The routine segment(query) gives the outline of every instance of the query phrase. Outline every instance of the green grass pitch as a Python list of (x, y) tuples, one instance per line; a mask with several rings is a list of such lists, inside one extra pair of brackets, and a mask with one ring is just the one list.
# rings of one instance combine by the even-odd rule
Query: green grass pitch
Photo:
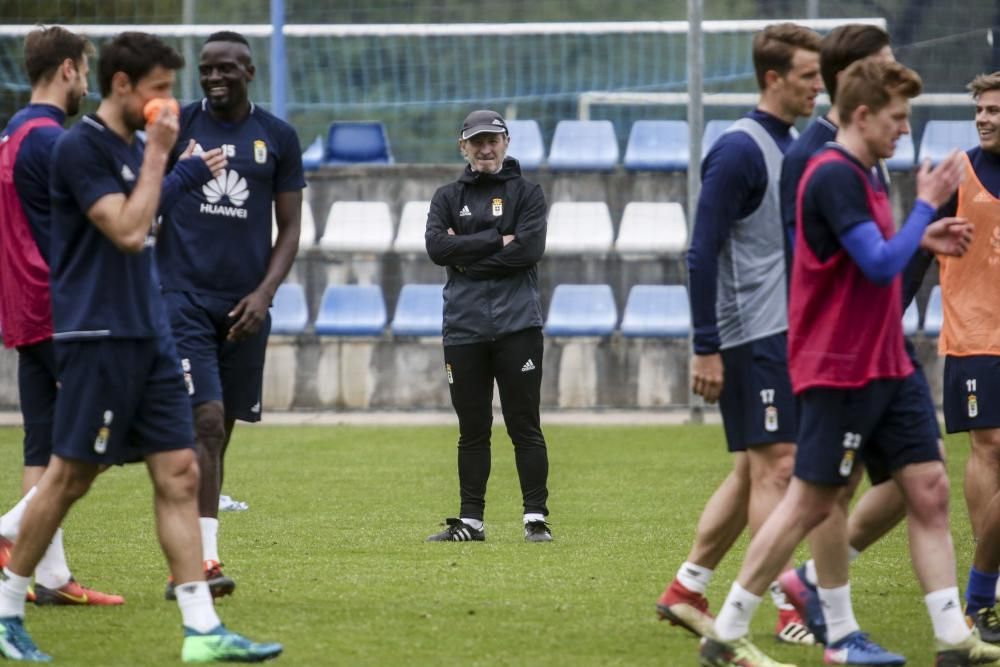
[[(519, 495), (510, 442), (501, 428), (495, 431), (493, 472), (488, 493), (487, 543), (424, 543), (442, 519), (456, 514), (455, 427), (256, 427), (238, 426), (228, 460), (225, 492), (250, 504), (249, 512), (221, 516), (220, 547), (227, 571), (238, 583), (236, 594), (217, 605), (228, 626), (257, 639), (285, 642), (283, 663), (291, 665), (510, 665), (623, 666), (696, 664), (696, 640), (655, 619), (654, 602), (685, 556), (702, 506), (730, 466), (719, 426), (546, 427), (550, 451), (550, 516), (556, 542), (526, 545), (521, 536)], [(66, 521), (65, 541), (71, 568), (83, 583), (127, 596), (123, 608), (28, 608), (27, 626), (40, 646), (62, 665), (173, 665), (179, 663), (180, 617), (174, 603), (163, 600), (166, 570), (153, 533), (150, 486), (143, 466), (130, 466), (105, 473)], [(933, 654), (930, 623), (910, 566), (905, 530), (898, 529), (860, 558), (852, 570), (856, 614), (864, 628), (885, 645), (907, 655), (911, 664), (929, 664)], [(949, 439), (953, 532), (963, 590), (972, 548), (960, 485), (968, 445), (963, 437)], [(803, 665), (822, 664), (820, 649), (779, 646), (771, 637), (776, 612), (766, 599), (752, 627), (760, 645), (778, 659)], [(0, 429), (0, 500), (6, 509), (18, 498), (21, 429)], [(719, 569), (708, 593), (714, 609), (725, 596), (746, 546), (745, 536)]]

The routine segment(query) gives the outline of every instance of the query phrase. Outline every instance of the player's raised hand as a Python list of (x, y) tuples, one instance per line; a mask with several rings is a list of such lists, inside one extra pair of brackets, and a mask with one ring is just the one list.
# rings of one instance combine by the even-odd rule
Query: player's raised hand
[(171, 106), (165, 104), (160, 107), (156, 116), (146, 125), (147, 140), (146, 145), (147, 151), (151, 148), (169, 152), (176, 142), (179, 131), (179, 123), (178, 116)]
[(189, 158), (193, 156), (197, 143), (193, 138), (189, 140), (188, 144), (182, 153), (179, 155), (178, 160), (181, 160)]
[(723, 386), (723, 363), (720, 353), (702, 355), (694, 355), (691, 362), (692, 391), (697, 395), (701, 396), (709, 403), (714, 403), (719, 399)]
[(221, 147), (202, 152), (201, 157), (211, 172), (213, 176), (217, 177), (226, 167), (228, 163), (227, 159)]
[(935, 254), (960, 257), (967, 251), (971, 243), (973, 235), (973, 225), (964, 218), (949, 217), (940, 219), (929, 225), (925, 231), (921, 241), (921, 247)]
[(945, 204), (958, 187), (964, 175), (964, 161), (961, 153), (957, 150), (953, 150), (945, 159), (932, 169), (929, 160), (924, 160), (917, 174), (917, 197), (925, 201), (936, 209)]

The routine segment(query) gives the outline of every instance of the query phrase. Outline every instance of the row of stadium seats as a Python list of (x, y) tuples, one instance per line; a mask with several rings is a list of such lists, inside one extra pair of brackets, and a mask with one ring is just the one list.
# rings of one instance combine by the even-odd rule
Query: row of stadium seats
[[(545, 334), (553, 336), (609, 336), (619, 323), (618, 312), (611, 287), (607, 285), (564, 285), (555, 287), (545, 324)], [(690, 332), (690, 310), (686, 287), (682, 285), (634, 285), (629, 291), (619, 329), (625, 337), (687, 337)], [(315, 333), (322, 336), (382, 336), (388, 322), (385, 301), (379, 285), (329, 285), (324, 292), (315, 324)], [(443, 308), (442, 284), (407, 284), (401, 290), (390, 329), (396, 336), (441, 336)], [(309, 315), (304, 288), (298, 283), (285, 283), (277, 290), (272, 307), (272, 334), (292, 335), (304, 333), (308, 325)], [(925, 336), (938, 336), (943, 320), (940, 286), (935, 286), (931, 292), (922, 327)], [(921, 330), (917, 303), (913, 300), (903, 316), (904, 334), (911, 336)]]
[[(683, 250), (687, 242), (687, 225), (682, 205), (671, 202), (633, 202), (626, 205), (622, 217), (617, 238), (607, 204), (603, 202), (555, 202), (549, 209), (546, 252), (550, 254), (605, 253), (613, 249), (620, 254), (677, 254)], [(402, 254), (426, 252), (424, 236), (430, 201), (409, 201), (403, 207), (397, 232), (394, 227), (388, 203), (375, 201), (337, 201), (332, 204), (319, 244), (322, 248), (337, 252), (360, 252), (381, 253), (391, 251)], [(303, 202), (300, 248), (304, 249), (316, 243), (316, 225), (311, 206)]]
[[(619, 147), (614, 126), (609, 120), (563, 120), (557, 124), (548, 155), (548, 167), (555, 171), (609, 171), (615, 169), (619, 161)], [(391, 164), (393, 160), (384, 126), (378, 122), (336, 122), (331, 124), (326, 142), (319, 138), (303, 154), (306, 169), (318, 169), (321, 165), (370, 164)], [(631, 129), (623, 161), (625, 169), (640, 171), (686, 171), (689, 159), (689, 133), (687, 121), (678, 120), (635, 121)], [(973, 121), (927, 121), (920, 146), (919, 161), (929, 158), (934, 164), (954, 149), (966, 150), (979, 144)], [(539, 124), (533, 120), (513, 120), (508, 123), (511, 141), (508, 153), (519, 160), (525, 169), (536, 169), (544, 163), (546, 152)], [(913, 140), (909, 134), (899, 139), (895, 155), (888, 162), (889, 169), (906, 172), (913, 167), (916, 156)], [(733, 121), (714, 120), (706, 123), (702, 144), (704, 154)]]
[[(546, 334), (558, 336), (604, 336), (612, 334), (618, 323), (618, 313), (610, 285), (558, 285), (554, 292), (545, 326)], [(330, 285), (324, 292), (314, 327), (317, 335), (344, 336), (381, 336), (388, 321), (381, 287), (377, 285)], [(686, 337), (690, 329), (689, 307), (686, 289), (683, 285), (635, 285), (629, 293), (620, 329), (625, 336), (646, 337)], [(440, 336), (442, 331), (443, 307), (442, 284), (407, 284), (401, 290), (390, 329), (396, 336)], [(303, 287), (296, 283), (285, 283), (277, 290), (272, 307), (272, 333), (290, 335), (302, 334), (308, 326), (308, 309)]]

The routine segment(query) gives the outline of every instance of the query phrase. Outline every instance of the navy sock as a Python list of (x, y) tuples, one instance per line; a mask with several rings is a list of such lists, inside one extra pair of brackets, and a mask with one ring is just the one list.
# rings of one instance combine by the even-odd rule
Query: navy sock
[(968, 584), (966, 592), (967, 614), (972, 618), (981, 608), (992, 608), (996, 603), (996, 587), (998, 579), (998, 572), (984, 573), (972, 567), (970, 570)]

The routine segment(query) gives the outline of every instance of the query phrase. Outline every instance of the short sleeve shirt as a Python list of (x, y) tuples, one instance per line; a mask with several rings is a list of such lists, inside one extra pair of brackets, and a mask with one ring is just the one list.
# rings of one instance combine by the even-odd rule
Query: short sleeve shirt
[(102, 337), (127, 338), (153, 338), (166, 329), (166, 316), (154, 263), (155, 225), (142, 251), (134, 254), (119, 250), (85, 214), (103, 196), (118, 194), (129, 196), (137, 183), (143, 159), (143, 144), (136, 138), (130, 144), (104, 125), (96, 115), (87, 115), (56, 142), (52, 162), (50, 184), (52, 212), (50, 257), (53, 321), (56, 341)]
[(206, 99), (184, 107), (181, 116), (181, 130), (173, 157), (177, 158), (193, 138), (197, 144), (196, 153), (222, 147), (229, 164), (222, 175), (185, 194), (166, 216), (158, 243), (158, 256), (164, 290), (202, 293), (225, 297), (241, 298), (256, 289), (266, 273), (272, 247), (272, 209), (276, 193), (300, 190), (305, 187), (300, 145), (294, 129), (287, 123), (255, 105), (244, 119), (234, 124), (224, 123), (211, 115)]

